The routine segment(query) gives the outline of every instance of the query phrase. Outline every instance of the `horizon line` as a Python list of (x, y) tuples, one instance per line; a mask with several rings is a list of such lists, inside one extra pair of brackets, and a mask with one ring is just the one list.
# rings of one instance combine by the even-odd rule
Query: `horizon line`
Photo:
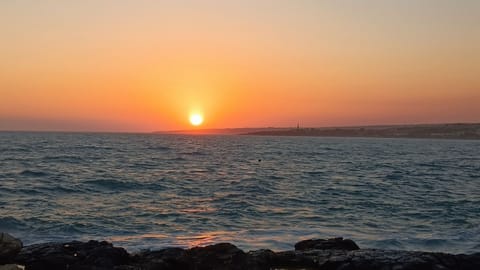
[[(141, 131), (132, 131), (124, 130), (126, 131), (104, 130), (65, 130), (61, 129), (43, 130), (15, 129), (0, 129), (0, 132), (17, 132), (48, 133), (86, 133), (109, 134), (158, 134), (162, 133), (164, 134), (187, 133), (198, 133), (204, 131), (213, 131), (251, 129), (296, 129), (297, 126), (261, 126), (259, 127), (237, 127), (215, 128), (199, 128), (187, 129), (165, 130)], [(427, 123), (429, 122), (414, 123), (392, 124), (385, 124), (387, 123), (379, 124), (355, 125), (336, 125), (314, 126), (299, 126), (300, 129), (311, 128), (350, 128), (373, 127), (382, 127), (405, 126), (418, 126), (441, 125), (471, 125), (480, 124), (480, 121), (476, 122), (435, 122)]]

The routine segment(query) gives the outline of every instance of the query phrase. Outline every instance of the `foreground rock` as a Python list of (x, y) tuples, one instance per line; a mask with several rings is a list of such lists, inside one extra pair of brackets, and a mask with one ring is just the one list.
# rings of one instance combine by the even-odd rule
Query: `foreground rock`
[(12, 262), (13, 258), (21, 251), (22, 247), (23, 246), (21, 241), (6, 233), (0, 232), (0, 264), (5, 264), (11, 262)]
[(438, 270), (453, 269), (476, 270), (480, 269), (480, 253), (469, 255), (456, 255), (441, 253), (361, 249), (351, 240), (339, 238), (324, 240), (308, 240), (297, 243), (295, 251), (274, 252), (270, 250), (257, 250), (246, 253), (230, 243), (223, 243), (202, 247), (197, 247), (189, 249), (170, 248), (154, 251), (146, 251), (135, 254), (129, 254), (122, 248), (114, 247), (109, 243), (105, 242), (91, 241), (87, 242), (51, 243), (27, 246), (14, 259), (15, 263), (25, 265), (27, 269), (87, 269), (148, 270), (161, 269), (168, 270), (172, 269), (201, 270), (205, 269), (221, 270), (254, 269), (252, 270), (283, 269), (373, 270), (406, 270), (427, 269)]
[(295, 244), (295, 250), (310, 250), (314, 249), (323, 250), (330, 250), (334, 249), (339, 250), (356, 250), (360, 249), (357, 244), (353, 241), (349, 239), (337, 238), (330, 239), (316, 239), (304, 240), (299, 242)]
[(91, 269), (95, 268), (102, 269), (112, 269), (116, 266), (129, 264), (130, 256), (123, 248), (113, 247), (113, 245), (107, 242), (90, 241), (85, 243), (83, 242), (74, 241), (66, 243), (50, 243), (33, 245), (23, 248), (16, 258), (14, 262), (25, 266), (28, 269)]

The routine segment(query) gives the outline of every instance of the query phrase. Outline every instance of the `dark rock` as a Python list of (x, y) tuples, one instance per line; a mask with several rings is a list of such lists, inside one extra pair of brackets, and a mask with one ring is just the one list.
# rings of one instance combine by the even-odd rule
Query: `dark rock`
[(459, 269), (467, 269), (469, 270), (480, 269), (480, 253), (474, 253), (476, 254), (466, 255), (462, 254), (454, 256), (458, 265)]
[[(434, 270), (459, 269), (471, 270), (476, 269), (480, 269), (480, 260), (475, 259), (472, 255), (455, 255), (440, 253), (401, 251), (365, 249), (352, 251), (342, 250), (316, 250), (302, 251), (303, 255), (308, 255), (308, 257), (313, 258), (316, 263), (315, 269), (324, 269), (333, 270), (337, 269), (348, 270), (381, 270), (386, 269), (405, 270), (430, 269)], [(459, 256), (466, 256), (460, 259)]]
[(0, 235), (0, 264), (4, 264), (12, 262), (16, 255), (21, 251), (22, 247), (23, 246), (21, 241), (10, 235), (11, 234), (1, 232)]
[(136, 254), (132, 259), (133, 264), (139, 269), (151, 270), (155, 269), (168, 270), (181, 269), (190, 270), (199, 270), (206, 269), (221, 270), (252, 269), (247, 267), (247, 254), (233, 245), (228, 243), (221, 243), (204, 247), (196, 247), (186, 250), (179, 248), (169, 248), (156, 251), (146, 251)]
[(341, 238), (321, 239), (316, 239), (304, 240), (299, 242), (295, 244), (295, 250), (301, 251), (314, 249), (321, 250), (358, 250), (359, 248), (357, 244), (353, 241), (349, 239), (345, 239)]
[(144, 251), (133, 256), (132, 261), (141, 269), (148, 270), (159, 269), (163, 269), (167, 270), (172, 269), (188, 269), (188, 265), (185, 261), (185, 250), (180, 248), (167, 248), (162, 250), (154, 251)]
[[(312, 240), (299, 242), (296, 246), (297, 250), (293, 251), (275, 252), (268, 250), (259, 250), (246, 253), (231, 244), (224, 243), (203, 247), (197, 247), (186, 250), (179, 248), (169, 248), (156, 251), (144, 251), (131, 256), (123, 249), (114, 247), (110, 243), (94, 241), (86, 242), (52, 243), (28, 246), (23, 249), (13, 261), (18, 264), (25, 265), (27, 269), (65, 269), (74, 270), (93, 269), (102, 270), (106, 269), (121, 270), (205, 270), (238, 270), (242, 269), (255, 270), (284, 269), (360, 270), (417, 270), (421, 269), (440, 270), (480, 270), (480, 253), (468, 255), (456, 255), (441, 253), (363, 249), (349, 250), (352, 246), (345, 245), (343, 239), (331, 239), (322, 241)], [(331, 244), (340, 242), (339, 246)], [(324, 246), (325, 241), (330, 244)]]
[(313, 255), (306, 252), (294, 251), (286, 251), (282, 252), (276, 252), (271, 261), (271, 265), (275, 268), (291, 268), (312, 269), (318, 268), (315, 254)]
[(206, 269), (230, 270), (241, 269), (246, 269), (246, 264), (247, 254), (233, 245), (229, 243), (222, 243), (203, 247), (195, 247), (186, 251), (185, 255), (186, 257), (186, 261), (189, 265), (189, 269), (201, 270)]
[(250, 251), (247, 254), (247, 269), (270, 269), (270, 267), (273, 263), (275, 259), (276, 254), (272, 251), (267, 249), (260, 249), (262, 250)]
[(38, 269), (112, 269), (116, 266), (129, 263), (130, 258), (128, 253), (122, 248), (115, 247), (111, 244), (107, 242), (90, 241), (85, 243), (76, 241), (66, 243), (52, 243), (32, 245), (24, 248), (16, 258), (16, 262), (24, 265), (29, 269), (33, 270)]

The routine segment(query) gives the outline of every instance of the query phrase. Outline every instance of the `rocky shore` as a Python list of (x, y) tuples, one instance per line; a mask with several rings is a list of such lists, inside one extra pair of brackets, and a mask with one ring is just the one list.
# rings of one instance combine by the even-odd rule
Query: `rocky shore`
[(0, 270), (33, 269), (62, 269), (77, 270), (95, 269), (100, 270), (107, 269), (128, 270), (181, 269), (196, 270), (211, 269), (215, 270), (244, 269), (289, 269), (368, 270), (402, 270), (429, 269), (436, 270), (455, 269), (476, 270), (480, 269), (480, 253), (468, 255), (461, 254), (457, 255), (442, 253), (436, 253), (412, 251), (400, 251), (369, 249), (361, 249), (352, 240), (340, 238), (308, 240), (301, 241), (295, 244), (295, 249), (290, 251), (274, 252), (270, 250), (258, 250), (246, 252), (229, 243), (221, 243), (204, 247), (195, 247), (190, 249), (174, 248), (168, 248), (131, 254), (121, 247), (114, 247), (111, 243), (95, 241), (82, 242), (76, 241), (61, 243), (46, 243), (27, 246), (23, 246), (21, 241), (5, 233), (0, 233)]

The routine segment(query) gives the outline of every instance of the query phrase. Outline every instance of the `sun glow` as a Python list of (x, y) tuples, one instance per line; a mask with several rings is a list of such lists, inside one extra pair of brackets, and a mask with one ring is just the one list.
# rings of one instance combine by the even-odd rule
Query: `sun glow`
[(191, 124), (194, 126), (198, 126), (202, 124), (203, 122), (203, 116), (199, 114), (192, 114), (189, 119)]

